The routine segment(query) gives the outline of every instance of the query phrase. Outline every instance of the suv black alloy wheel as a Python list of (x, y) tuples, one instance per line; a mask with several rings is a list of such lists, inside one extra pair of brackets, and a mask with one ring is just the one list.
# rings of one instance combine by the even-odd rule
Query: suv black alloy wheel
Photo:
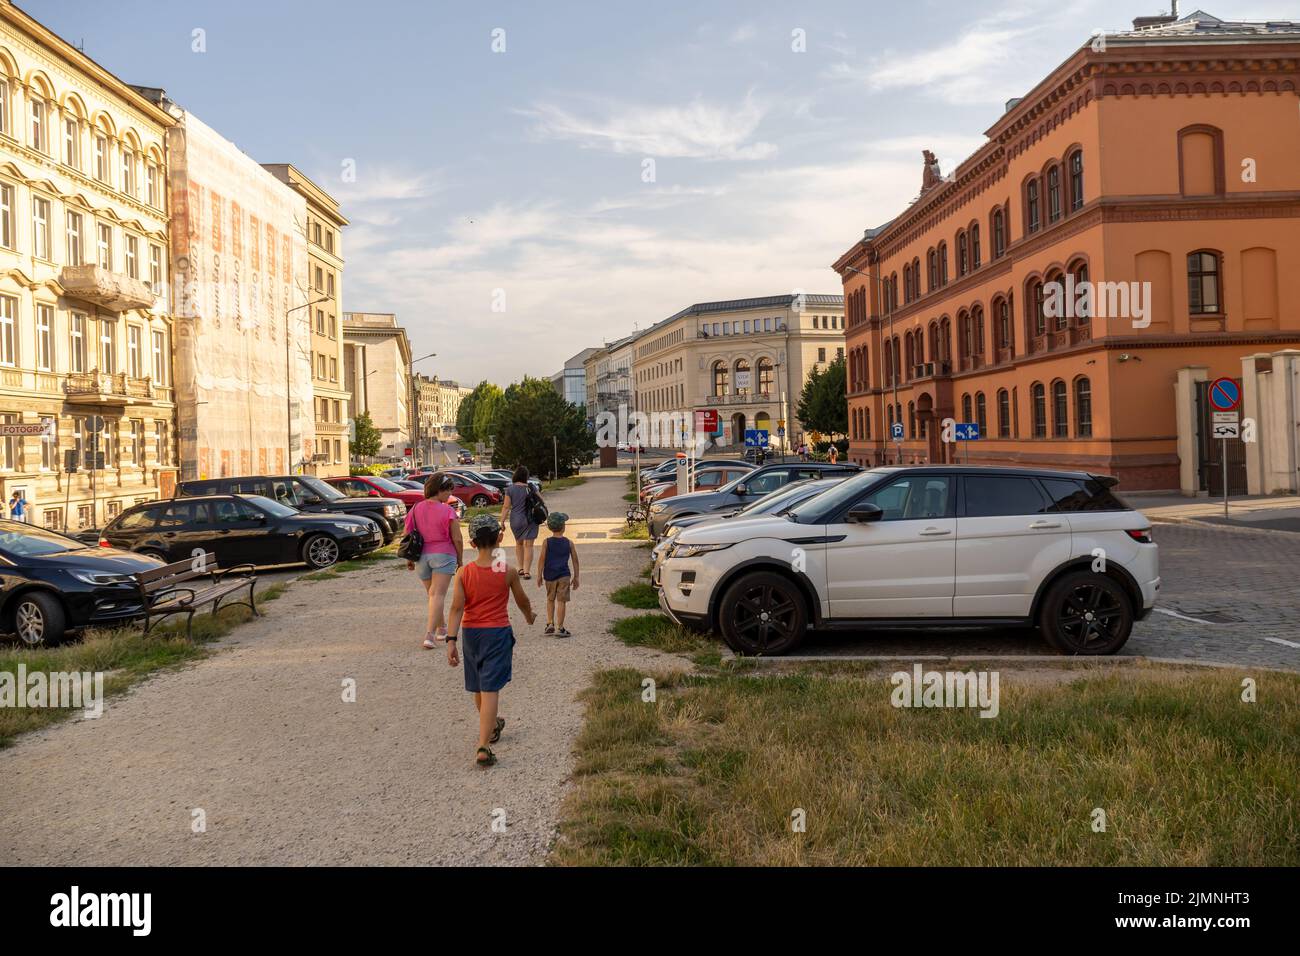
[(1066, 575), (1052, 585), (1042, 605), (1039, 620), (1040, 627), (1047, 642), (1062, 653), (1076, 655), (1111, 655), (1126, 643), (1133, 625), (1133, 613), (1130, 601), (1123, 588), (1110, 577), (1088, 571), (1078, 571)]
[(771, 572), (752, 572), (742, 576), (729, 586), (719, 608), (719, 626), (725, 641), (736, 653), (748, 655), (776, 655), (788, 653), (800, 643), (805, 633), (807, 616), (804, 597), (797, 586), (782, 575)]

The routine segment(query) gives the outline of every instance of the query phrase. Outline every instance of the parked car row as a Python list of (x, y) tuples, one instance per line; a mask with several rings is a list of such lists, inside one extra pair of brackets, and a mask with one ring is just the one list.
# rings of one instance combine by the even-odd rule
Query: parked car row
[(1126, 643), (1135, 621), (1149, 615), (1160, 588), (1158, 553), (1149, 521), (1114, 493), (1115, 479), (1086, 473), (992, 467), (916, 466), (879, 468), (853, 474), (792, 505), (777, 498), (775, 506), (708, 518), (680, 528), (667, 518), (652, 574), (662, 608), (676, 623), (716, 631), (738, 653), (772, 655), (793, 651), (809, 630), (916, 627), (1034, 627), (1057, 652), (1074, 655), (1114, 654)]

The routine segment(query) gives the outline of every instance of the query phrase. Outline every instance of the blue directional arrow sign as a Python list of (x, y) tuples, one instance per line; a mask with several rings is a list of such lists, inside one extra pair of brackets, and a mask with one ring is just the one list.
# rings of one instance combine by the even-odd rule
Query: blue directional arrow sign
[(979, 427), (978, 423), (954, 423), (954, 439), (963, 441), (974, 440), (978, 440), (980, 437)]
[(744, 443), (746, 447), (760, 447), (764, 448), (768, 447), (769, 441), (769, 432), (765, 429), (746, 429), (744, 436)]

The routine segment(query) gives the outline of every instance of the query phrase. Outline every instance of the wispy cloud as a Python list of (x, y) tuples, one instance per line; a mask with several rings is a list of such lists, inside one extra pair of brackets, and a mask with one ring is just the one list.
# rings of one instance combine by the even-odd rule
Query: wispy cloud
[(543, 103), (524, 113), (534, 119), (534, 134), (544, 138), (575, 142), (584, 148), (609, 150), (615, 153), (672, 158), (695, 158), (709, 160), (758, 160), (774, 155), (777, 148), (774, 144), (753, 139), (767, 111), (752, 94), (738, 106), (730, 107), (707, 102), (698, 98), (683, 106), (640, 106), (611, 102), (602, 103), (597, 116), (583, 116), (553, 103)]
[(354, 181), (340, 181), (331, 188), (331, 192), (341, 201), (356, 203), (422, 199), (430, 197), (444, 188), (437, 174), (429, 172), (413, 172), (386, 166), (370, 165), (363, 159), (357, 162)]

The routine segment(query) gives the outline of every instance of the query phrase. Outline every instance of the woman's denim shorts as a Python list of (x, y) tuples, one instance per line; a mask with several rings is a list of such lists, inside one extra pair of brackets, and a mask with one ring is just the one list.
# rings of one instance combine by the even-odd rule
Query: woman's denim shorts
[(422, 554), (420, 559), (416, 564), (416, 568), (419, 578), (425, 581), (430, 580), (433, 574), (454, 575), (457, 569), (456, 556), (440, 552), (427, 552)]

